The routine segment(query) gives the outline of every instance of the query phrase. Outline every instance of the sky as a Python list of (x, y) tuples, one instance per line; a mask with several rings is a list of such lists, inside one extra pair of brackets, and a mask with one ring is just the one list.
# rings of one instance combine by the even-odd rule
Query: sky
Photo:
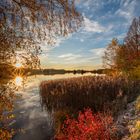
[(112, 38), (116, 38), (121, 42), (122, 42), (130, 26), (133, 19), (133, 18), (138, 17), (140, 16), (140, 0), (75, 0), (77, 9), (80, 13), (82, 13), (84, 19), (83, 24), (83, 25), (77, 32), (72, 34), (65, 38), (61, 38), (56, 41), (56, 45), (52, 47), (46, 47), (45, 43), (42, 44), (42, 48), (43, 52), (40, 56), (41, 64), (43, 68), (67, 69), (82, 69), (91, 70), (95, 69), (102, 68), (102, 57), (105, 49), (112, 39)]

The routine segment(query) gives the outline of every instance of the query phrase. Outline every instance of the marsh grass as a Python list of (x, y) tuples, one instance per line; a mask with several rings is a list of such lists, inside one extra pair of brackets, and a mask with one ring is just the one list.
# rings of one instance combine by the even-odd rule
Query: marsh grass
[(131, 81), (126, 78), (122, 77), (97, 76), (85, 76), (81, 77), (64, 79), (57, 80), (45, 81), (40, 84), (40, 94), (42, 106), (44, 106), (50, 111), (55, 110), (68, 109), (72, 111), (77, 111), (87, 107), (91, 108), (94, 112), (101, 111), (111, 110), (114, 116), (115, 115), (121, 110), (124, 109), (127, 103), (133, 101), (140, 93), (140, 83), (137, 79), (137, 81)]

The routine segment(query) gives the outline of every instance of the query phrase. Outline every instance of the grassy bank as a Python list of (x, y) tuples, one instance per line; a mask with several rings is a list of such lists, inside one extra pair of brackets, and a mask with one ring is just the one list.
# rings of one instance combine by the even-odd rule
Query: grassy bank
[(75, 111), (80, 110), (84, 108), (89, 107), (94, 111), (104, 111), (111, 110), (111, 111), (115, 116), (121, 109), (125, 108), (126, 104), (134, 100), (140, 92), (140, 81), (134, 81), (121, 77), (110, 77), (106, 76), (102, 77), (86, 76), (82, 76), (84, 77), (71, 78), (58, 80), (46, 81), (42, 82), (40, 86), (40, 92), (42, 104), (43, 106), (47, 107), (48, 110), (60, 110), (68, 108), (70, 110)]

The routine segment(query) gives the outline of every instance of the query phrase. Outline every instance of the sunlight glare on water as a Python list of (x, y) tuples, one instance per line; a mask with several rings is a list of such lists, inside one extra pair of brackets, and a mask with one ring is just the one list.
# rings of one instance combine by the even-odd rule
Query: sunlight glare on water
[(23, 78), (20, 76), (16, 76), (15, 81), (16, 86), (21, 86), (23, 82)]

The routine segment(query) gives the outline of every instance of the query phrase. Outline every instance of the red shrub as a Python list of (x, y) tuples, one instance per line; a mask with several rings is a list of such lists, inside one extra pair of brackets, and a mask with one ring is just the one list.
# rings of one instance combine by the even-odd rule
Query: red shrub
[(87, 109), (83, 112), (85, 113), (79, 112), (79, 114), (77, 120), (73, 118), (69, 118), (67, 115), (67, 118), (62, 126), (61, 131), (56, 135), (55, 140), (110, 140), (111, 138), (111, 127), (113, 122), (112, 117), (108, 116), (106, 116), (106, 117), (100, 114), (100, 113), (93, 115), (91, 110), (89, 109)]

